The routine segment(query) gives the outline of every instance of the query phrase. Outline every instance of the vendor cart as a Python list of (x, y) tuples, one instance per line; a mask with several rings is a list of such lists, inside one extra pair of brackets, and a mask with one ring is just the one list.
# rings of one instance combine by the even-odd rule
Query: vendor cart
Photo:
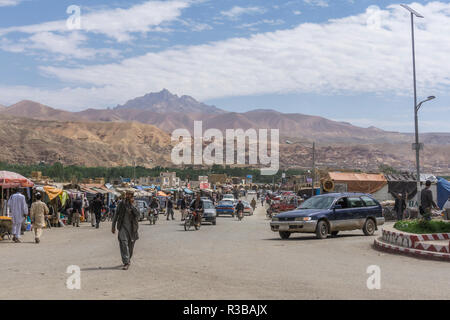
[(6, 238), (4, 237), (8, 237), (8, 239), (11, 239), (12, 231), (12, 217), (0, 216), (0, 240), (2, 240)]

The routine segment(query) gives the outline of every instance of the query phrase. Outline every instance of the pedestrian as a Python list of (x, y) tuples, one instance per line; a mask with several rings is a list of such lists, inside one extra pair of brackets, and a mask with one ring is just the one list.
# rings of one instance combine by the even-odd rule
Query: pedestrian
[(13, 225), (12, 224), (13, 242), (20, 243), (21, 230), (24, 219), (28, 214), (28, 208), (25, 197), (24, 195), (20, 193), (18, 189), (16, 189), (14, 194), (9, 198), (7, 205), (9, 206)]
[(173, 202), (171, 197), (168, 197), (167, 200), (167, 220), (169, 220), (169, 216), (171, 216), (172, 220), (175, 220), (174, 217)]
[(125, 196), (125, 200), (119, 203), (116, 213), (113, 218), (112, 225), (112, 233), (115, 234), (117, 224), (119, 246), (123, 265), (122, 270), (128, 270), (133, 254), (135, 242), (139, 239), (138, 231), (140, 214), (134, 205), (134, 194), (131, 192), (127, 192)]
[(184, 221), (186, 216), (186, 211), (188, 203), (187, 201), (187, 197), (186, 196), (181, 199), (180, 207), (181, 211), (181, 221)]
[(110, 212), (109, 217), (109, 221), (111, 221), (113, 216), (114, 216), (115, 212), (117, 207), (116, 200), (112, 200), (110, 206), (109, 205)]
[(103, 202), (101, 199), (101, 195), (97, 193), (96, 197), (93, 202), (93, 212), (95, 216), (95, 222), (96, 222), (95, 226), (98, 230), (100, 224), (101, 218), (101, 214), (103, 206)]
[(254, 197), (251, 202), (251, 206), (253, 209), (254, 212), (256, 208), (256, 201)]
[(406, 202), (402, 194), (400, 193), (398, 193), (395, 198), (394, 210), (397, 214), (397, 220), (399, 221), (403, 219), (403, 215), (404, 211), (406, 208)]
[(41, 201), (42, 195), (39, 193), (35, 195), (36, 201), (32, 205), (30, 211), (30, 216), (34, 233), (35, 233), (35, 241), (37, 244), (40, 243), (40, 239), (42, 234), (43, 227), (44, 229), (46, 225), (46, 217), (49, 213), (49, 210), (46, 204)]
[(82, 201), (80, 197), (81, 196), (77, 196), (73, 203), (72, 219), (72, 223), (74, 227), (79, 227), (81, 210), (82, 210)]
[(434, 201), (433, 198), (432, 192), (430, 188), (431, 186), (431, 181), (427, 180), (425, 185), (426, 187), (421, 192), (421, 203), (422, 211), (421, 213), (424, 219), (428, 221), (431, 220), (431, 212), (432, 208), (438, 209), (438, 207)]
[(444, 213), (444, 218), (445, 220), (449, 220), (450, 218), (450, 193), (448, 199), (445, 203), (443, 207)]
[(260, 199), (261, 199), (261, 206), (264, 206), (264, 201), (265, 199), (262, 195)]

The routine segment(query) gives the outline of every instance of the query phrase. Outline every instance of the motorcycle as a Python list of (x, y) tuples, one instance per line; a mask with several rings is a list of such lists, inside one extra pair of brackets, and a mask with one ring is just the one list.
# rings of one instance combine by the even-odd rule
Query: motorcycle
[(237, 217), (239, 221), (243, 221), (242, 220), (244, 217), (244, 212), (243, 210), (239, 210), (237, 213)]
[[(192, 227), (196, 228), (195, 229), (195, 230), (199, 230), (201, 226), (201, 212), (199, 211), (192, 211), (190, 210), (187, 215), (184, 222), (184, 227), (185, 231), (187, 231)], [(199, 214), (200, 216), (200, 222), (198, 225), (196, 222), (197, 219), (196, 219)]]
[(266, 216), (268, 219), (272, 219), (273, 215), (273, 213), (270, 207), (269, 206), (269, 210), (268, 208), (266, 212)]
[(155, 225), (157, 220), (159, 219), (159, 216), (158, 209), (150, 209), (149, 215), (148, 217), (150, 224), (151, 226), (151, 224)]

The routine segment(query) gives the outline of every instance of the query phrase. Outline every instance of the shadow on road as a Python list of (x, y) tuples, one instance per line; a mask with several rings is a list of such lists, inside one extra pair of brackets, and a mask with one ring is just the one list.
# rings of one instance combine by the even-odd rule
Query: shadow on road
[(124, 265), (117, 265), (119, 266), (109, 267), (104, 267), (86, 268), (82, 268), (79, 270), (84, 271), (96, 271), (113, 270), (121, 270), (123, 266)]
[(314, 235), (310, 236), (294, 237), (287, 239), (282, 239), (279, 237), (277, 238), (263, 239), (261, 240), (268, 241), (317, 241), (336, 240), (340, 239), (358, 237), (365, 237), (361, 235), (348, 234), (350, 235), (347, 235), (330, 236), (326, 239), (317, 239)]

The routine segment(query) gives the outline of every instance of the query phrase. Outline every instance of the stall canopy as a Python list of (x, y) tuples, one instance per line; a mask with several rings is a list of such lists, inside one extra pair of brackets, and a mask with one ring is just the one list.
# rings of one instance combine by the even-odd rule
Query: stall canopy
[(190, 194), (194, 194), (192, 193), (194, 192), (189, 189), (185, 188), (184, 191), (185, 193)]
[(438, 207), (442, 209), (445, 203), (448, 199), (450, 195), (450, 181), (447, 180), (441, 177), (439, 177), (437, 181), (437, 201)]
[(48, 196), (50, 200), (50, 201), (63, 194), (63, 190), (57, 188), (52, 186), (44, 186), (43, 188), (46, 193)]
[(335, 183), (346, 184), (348, 192), (353, 192), (374, 193), (378, 191), (384, 187), (387, 183), (386, 179), (383, 174), (352, 173), (342, 172), (329, 172), (329, 178), (335, 182)]
[(161, 191), (159, 191), (158, 190), (157, 195), (163, 197), (167, 197), (167, 194)]
[(404, 194), (406, 193), (408, 200), (413, 199), (417, 193), (417, 185), (416, 176), (412, 174), (390, 174), (385, 176), (388, 182), (388, 192), (393, 195)]
[(19, 174), (13, 172), (7, 171), (0, 171), (0, 186), (3, 188), (15, 188), (20, 187), (25, 188), (34, 186), (34, 183), (28, 179)]

